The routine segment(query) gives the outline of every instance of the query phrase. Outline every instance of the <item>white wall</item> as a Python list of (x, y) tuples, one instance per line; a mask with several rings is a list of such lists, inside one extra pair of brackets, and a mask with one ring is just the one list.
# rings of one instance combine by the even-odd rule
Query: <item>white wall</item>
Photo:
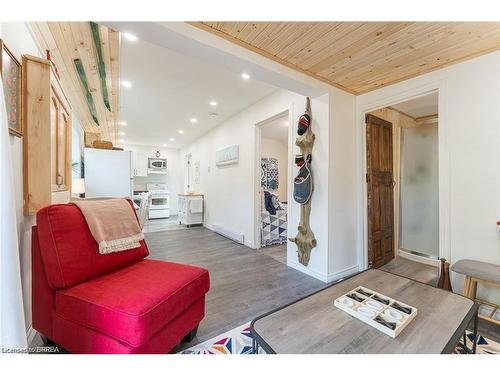
[[(247, 246), (256, 247), (254, 233), (256, 202), (260, 208), (257, 192), (260, 187), (260, 166), (256, 169), (256, 124), (268, 119), (286, 110), (290, 111), (291, 126), (288, 142), (288, 174), (290, 178), (298, 171), (293, 162), (295, 154), (299, 153), (299, 149), (294, 143), (296, 135), (296, 123), (298, 118), (304, 111), (305, 97), (285, 90), (280, 90), (256, 103), (233, 117), (194, 142), (181, 150), (181, 157), (191, 152), (193, 164), (199, 160), (201, 164), (201, 175), (200, 184), (192, 186), (194, 190), (205, 194), (206, 202), (206, 224), (209, 228), (216, 224), (237, 233), (243, 233)], [(313, 122), (311, 126), (317, 137), (313, 151), (313, 167), (315, 179), (315, 191), (313, 195), (311, 225), (319, 245), (312, 251), (309, 267), (304, 267), (298, 263), (295, 244), (289, 242), (287, 248), (287, 264), (324, 281), (328, 280), (328, 198), (329, 194), (328, 183), (328, 169), (329, 137), (329, 95), (312, 99)], [(222, 167), (215, 167), (215, 151), (234, 144), (240, 145), (240, 159), (238, 164)], [(292, 189), (290, 185), (288, 199), (289, 205), (288, 220), (289, 236), (295, 236), (299, 218), (299, 205), (292, 200)]]
[(332, 118), (331, 123), (330, 142), (331, 152), (329, 160), (329, 187), (331, 194), (329, 202), (329, 210), (330, 256), (328, 260), (328, 267), (329, 281), (335, 280), (358, 271), (357, 236), (358, 229), (357, 224), (357, 171), (355, 166), (358, 159), (356, 151), (356, 125), (355, 118), (356, 96), (334, 88), (330, 96), (330, 111)]
[[(354, 116), (355, 110), (355, 96), (332, 87), (330, 93), (311, 100), (312, 116), (312, 129), (316, 136), (312, 158), (314, 185), (311, 214), (311, 227), (319, 244), (312, 251), (308, 267), (298, 264), (296, 245), (288, 241), (287, 250), (287, 265), (324, 281), (331, 281), (357, 271), (356, 244), (356, 207), (355, 194), (356, 182), (354, 165), (356, 161)], [(194, 185), (194, 190), (206, 194), (206, 224), (210, 229), (215, 223), (245, 236), (247, 246), (255, 247), (255, 210), (261, 204), (255, 191), (260, 188), (260, 165), (256, 165), (256, 134), (255, 125), (286, 110), (290, 111), (290, 127), (288, 143), (288, 181), (299, 171), (294, 163), (294, 156), (301, 151), (295, 144), (298, 117), (304, 112), (305, 97), (285, 90), (280, 90), (256, 103), (181, 150), (181, 157), (191, 152), (194, 164), (198, 159), (201, 163), (201, 179), (199, 185)], [(240, 164), (220, 168), (215, 166), (214, 157), (217, 150), (235, 144), (240, 144)], [(293, 199), (293, 183), (288, 183), (288, 237), (296, 236), (300, 207)], [(336, 203), (332, 203), (332, 197), (336, 198)]]
[[(20, 253), (21, 274), (23, 289), (23, 293), (25, 320), (27, 329), (31, 328), (31, 228), (35, 223), (35, 216), (23, 216), (23, 177), (22, 173), (23, 167), (23, 138), (21, 138), (10, 135), (10, 140), (13, 164), (14, 178), (14, 183), (16, 194), (16, 201), (18, 228), (18, 235), (20, 243), (19, 253)], [(30, 32), (26, 25), (20, 22), (6, 22), (1, 24), (1, 32), (0, 37), (17, 58), (21, 61), (22, 54), (29, 54), (37, 56), (42, 56), (38, 49)]]
[(182, 181), (181, 177), (182, 163), (180, 156), (180, 150), (176, 149), (161, 147), (156, 147), (144, 145), (132, 145), (124, 144), (122, 147), (126, 150), (137, 150), (141, 153), (149, 157), (156, 157), (155, 152), (160, 151), (160, 158), (167, 158), (167, 175), (155, 174), (144, 176), (140, 176), (134, 177), (134, 190), (146, 190), (146, 184), (151, 183), (166, 183), (170, 196), (170, 215), (178, 215), (178, 203), (177, 194), (182, 193)]
[[(364, 186), (363, 179), (364, 168), (363, 153), (363, 112), (369, 109), (392, 104), (404, 97), (411, 97), (433, 89), (439, 89), (439, 154), (440, 218), (440, 255), (445, 257), (452, 263), (465, 258), (500, 264), (500, 236), (495, 229), (495, 222), (500, 219), (500, 52), (496, 52), (423, 75), (391, 86), (367, 93), (357, 97), (358, 179), (360, 186)], [(453, 287), (455, 291), (462, 291), (463, 278), (453, 274)], [(359, 230), (364, 227), (363, 207), (359, 207)], [(358, 202), (364, 202), (365, 189), (357, 189)], [(360, 235), (359, 247), (363, 251), (363, 239)]]
[(271, 138), (267, 138), (263, 133), (261, 140), (261, 150), (260, 150), (262, 158), (273, 158), (277, 159), (278, 163), (278, 189), (274, 191), (278, 196), (281, 202), (286, 202), (288, 199), (288, 151), (287, 142), (284, 143)]

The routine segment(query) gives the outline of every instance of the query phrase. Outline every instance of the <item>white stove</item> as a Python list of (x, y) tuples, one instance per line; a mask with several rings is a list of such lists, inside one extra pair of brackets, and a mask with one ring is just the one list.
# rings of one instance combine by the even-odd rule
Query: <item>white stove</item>
[(166, 188), (166, 184), (160, 184), (147, 184), (146, 187), (148, 191), (151, 195), (151, 203), (148, 214), (148, 219), (166, 218), (170, 218), (170, 202), (169, 193)]

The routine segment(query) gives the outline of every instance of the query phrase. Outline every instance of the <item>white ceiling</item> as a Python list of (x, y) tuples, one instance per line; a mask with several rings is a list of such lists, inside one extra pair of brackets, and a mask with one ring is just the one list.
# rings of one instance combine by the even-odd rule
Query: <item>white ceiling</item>
[[(121, 136), (125, 143), (158, 146), (165, 144), (169, 147), (178, 148), (185, 146), (214, 127), (276, 90), (275, 87), (253, 79), (246, 81), (241, 78), (241, 72), (233, 72), (201, 61), (144, 41), (139, 40), (132, 42), (122, 37), (121, 50), (121, 81), (131, 81), (132, 87), (128, 89), (122, 85), (120, 89), (120, 121), (125, 121), (128, 126), (119, 128), (126, 133)], [(213, 100), (217, 102), (217, 106), (213, 107), (208, 103)], [(218, 117), (209, 117), (210, 112), (218, 113)], [(189, 121), (195, 117), (198, 121), (194, 124)], [(183, 130), (185, 134), (179, 134), (177, 130)], [(168, 138), (176, 138), (172, 143)]]
[(261, 137), (266, 138), (272, 139), (281, 143), (287, 146), (288, 142), (288, 136), (289, 124), (288, 113), (283, 115), (261, 125)]
[(438, 92), (433, 92), (429, 94), (404, 102), (393, 105), (391, 107), (410, 116), (415, 118), (437, 114), (438, 114)]

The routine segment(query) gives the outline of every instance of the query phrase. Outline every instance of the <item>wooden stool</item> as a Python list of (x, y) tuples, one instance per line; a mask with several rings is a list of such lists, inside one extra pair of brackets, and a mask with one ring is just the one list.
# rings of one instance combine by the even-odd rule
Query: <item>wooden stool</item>
[(500, 325), (500, 306), (489, 301), (481, 300), (476, 297), (477, 291), (477, 285), (480, 284), (500, 288), (500, 266), (484, 262), (476, 261), (467, 259), (463, 259), (453, 264), (452, 271), (465, 275), (464, 288), (463, 294), (467, 297), (473, 299), (481, 304), (479, 311), (479, 317), (487, 321)]

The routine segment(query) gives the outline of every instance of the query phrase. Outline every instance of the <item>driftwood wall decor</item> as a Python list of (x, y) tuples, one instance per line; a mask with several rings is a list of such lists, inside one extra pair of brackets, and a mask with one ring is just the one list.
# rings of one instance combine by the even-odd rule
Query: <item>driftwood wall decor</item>
[[(312, 172), (308, 168), (310, 181), (310, 195), (306, 202), (301, 205), (300, 218), (297, 235), (293, 238), (288, 238), (297, 245), (298, 259), (302, 265), (307, 266), (309, 262), (311, 250), (318, 245), (310, 225), (311, 199), (312, 192), (314, 188), (312, 177)], [(306, 108), (304, 116), (308, 116), (309, 120), (309, 125), (303, 134), (296, 138), (296, 144), (300, 149), (306, 167), (311, 161), (312, 150), (315, 139), (315, 134), (311, 131), (312, 117), (309, 96), (306, 99)], [(296, 185), (296, 179), (293, 184)], [(294, 193), (294, 198), (297, 200)]]

